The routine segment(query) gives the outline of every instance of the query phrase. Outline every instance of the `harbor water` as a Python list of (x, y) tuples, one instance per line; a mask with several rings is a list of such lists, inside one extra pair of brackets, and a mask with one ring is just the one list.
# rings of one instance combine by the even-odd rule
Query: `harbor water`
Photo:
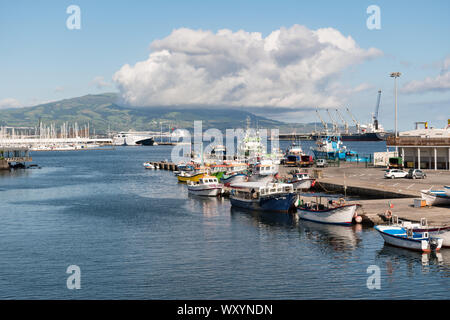
[[(185, 185), (178, 183), (172, 172), (145, 170), (141, 164), (146, 161), (170, 159), (171, 146), (118, 147), (113, 150), (34, 152), (30, 155), (41, 168), (0, 173), (1, 222), (0, 227), (0, 299), (371, 299), (448, 299), (450, 284), (450, 249), (443, 250), (439, 253), (423, 254), (387, 246), (373, 228), (331, 226), (300, 221), (286, 214), (256, 213), (231, 209), (228, 199), (205, 199), (189, 196)], [(386, 150), (384, 142), (347, 142), (347, 147), (362, 153)], [(81, 269), (81, 290), (68, 290), (66, 284), (68, 276), (66, 268), (75, 264)], [(369, 289), (367, 285), (372, 265), (380, 270), (380, 289)], [(304, 149), (308, 149), (312, 142), (303, 142)], [(285, 150), (288, 141), (280, 145)]]

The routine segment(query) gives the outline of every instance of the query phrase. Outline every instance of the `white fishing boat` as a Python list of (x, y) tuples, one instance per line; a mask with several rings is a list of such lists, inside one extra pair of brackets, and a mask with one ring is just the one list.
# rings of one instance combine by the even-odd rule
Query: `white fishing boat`
[(188, 181), (188, 192), (193, 195), (202, 196), (215, 197), (221, 194), (222, 189), (223, 185), (219, 183), (217, 178), (213, 176), (205, 176), (196, 181)]
[(298, 215), (300, 219), (321, 223), (343, 225), (351, 225), (353, 219), (356, 215), (356, 211), (358, 204), (346, 204), (343, 201), (337, 202), (329, 200), (326, 205), (321, 203), (321, 199), (318, 201), (314, 201), (302, 203), (297, 209)]
[(434, 190), (428, 189), (430, 190), (421, 190), (421, 195), (422, 199), (426, 201), (426, 204), (430, 206), (439, 205), (450, 205), (450, 196), (446, 193), (449, 191), (443, 190)]
[(265, 160), (255, 166), (253, 169), (252, 175), (249, 177), (248, 181), (251, 182), (258, 182), (267, 183), (271, 182), (274, 178), (274, 176), (278, 173), (279, 169), (278, 165), (274, 164), (270, 161)]
[(430, 236), (429, 232), (419, 233), (413, 232), (413, 228), (409, 227), (405, 228), (400, 226), (384, 225), (375, 226), (375, 228), (381, 235), (386, 243), (390, 245), (407, 249), (425, 252), (430, 252), (434, 250), (438, 251), (442, 247), (443, 239), (436, 237)]
[(301, 172), (297, 173), (293, 173), (293, 179), (289, 182), (294, 185), (294, 189), (297, 191), (305, 191), (310, 189), (315, 183), (315, 179), (311, 178), (306, 172)]

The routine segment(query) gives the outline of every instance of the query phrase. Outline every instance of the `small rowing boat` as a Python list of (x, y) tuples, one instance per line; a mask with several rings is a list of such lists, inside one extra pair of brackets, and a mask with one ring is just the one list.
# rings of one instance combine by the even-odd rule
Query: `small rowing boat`
[(345, 204), (345, 201), (343, 199), (338, 202), (332, 200), (328, 201), (326, 205), (321, 203), (321, 197), (318, 201), (314, 201), (302, 203), (297, 209), (299, 218), (305, 220), (328, 224), (347, 225), (351, 225), (354, 217), (356, 216), (356, 210), (359, 205), (357, 204)]

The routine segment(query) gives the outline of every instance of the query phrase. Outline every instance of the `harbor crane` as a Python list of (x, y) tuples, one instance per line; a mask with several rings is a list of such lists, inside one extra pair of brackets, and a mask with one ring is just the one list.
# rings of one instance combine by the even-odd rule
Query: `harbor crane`
[(373, 125), (375, 130), (378, 130), (379, 126), (378, 118), (380, 103), (381, 94), (381, 90), (379, 90), (378, 93), (377, 102), (374, 115), (373, 116)]
[(337, 109), (336, 108), (336, 112), (339, 117), (343, 123), (344, 125), (345, 134), (349, 134), (349, 127), (347, 122), (343, 117), (339, 110)]
[(361, 127), (359, 123), (350, 111), (349, 108), (346, 108), (347, 111), (350, 116), (355, 124), (357, 131), (357, 133), (360, 133)]
[(337, 134), (339, 133), (338, 125), (337, 123), (332, 116), (329, 110), (330, 109), (326, 109), (326, 110), (333, 125), (333, 132)]
[(326, 122), (324, 121), (319, 112), (317, 108), (316, 111), (316, 112), (325, 130), (325, 132), (328, 136), (328, 126)]

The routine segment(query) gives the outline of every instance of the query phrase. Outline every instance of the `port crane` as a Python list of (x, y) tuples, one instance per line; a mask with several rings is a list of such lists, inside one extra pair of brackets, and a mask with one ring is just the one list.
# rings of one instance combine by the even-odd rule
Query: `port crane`
[(377, 102), (374, 115), (373, 116), (373, 122), (374, 130), (378, 130), (379, 126), (378, 119), (379, 108), (380, 106), (381, 90), (379, 90), (378, 93)]
[(328, 126), (326, 122), (324, 121), (319, 112), (317, 108), (316, 111), (316, 112), (325, 130), (325, 134), (329, 135), (328, 134)]
[(350, 111), (349, 108), (346, 108), (347, 111), (350, 116), (355, 124), (357, 131), (357, 133), (360, 133), (361, 126), (360, 126), (359, 122), (358, 122)]
[(349, 127), (347, 122), (343, 117), (341, 113), (340, 113), (338, 109), (336, 109), (336, 112), (339, 117), (343, 123), (344, 125), (345, 134), (349, 134)]
[(326, 110), (333, 125), (333, 129), (334, 133), (338, 134), (339, 132), (338, 125), (337, 123), (332, 116), (329, 110), (330, 109), (326, 109)]

